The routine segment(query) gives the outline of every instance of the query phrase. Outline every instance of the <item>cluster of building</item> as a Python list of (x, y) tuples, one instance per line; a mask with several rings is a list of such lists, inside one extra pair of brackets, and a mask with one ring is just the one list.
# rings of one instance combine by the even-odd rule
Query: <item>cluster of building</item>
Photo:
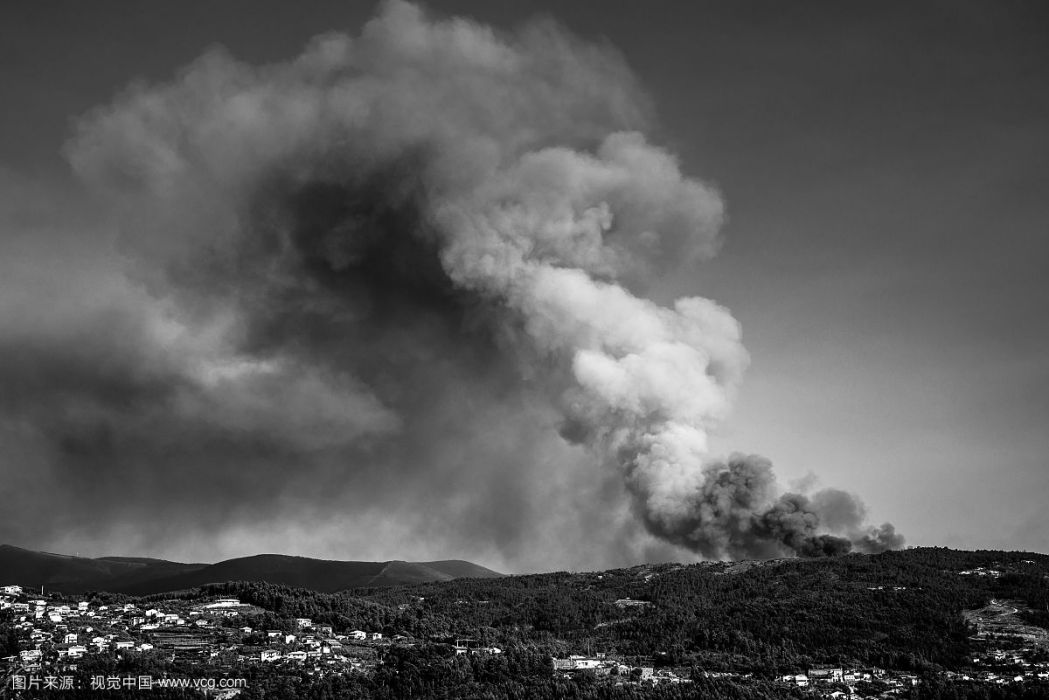
[(968, 576), (988, 576), (993, 578), (997, 578), (1001, 576), (1002, 572), (996, 569), (990, 569), (983, 567), (978, 567), (974, 569), (958, 571), (959, 575)]
[(0, 586), (0, 610), (8, 610), (13, 616), (12, 628), (16, 633), (21, 648), (17, 653), (0, 659), (0, 664), (10, 672), (29, 673), (43, 669), (75, 670), (77, 661), (91, 654), (128, 654), (157, 653), (167, 657), (212, 664), (261, 663), (313, 664), (317, 670), (330, 667), (364, 670), (374, 665), (375, 647), (379, 645), (412, 644), (412, 640), (400, 634), (386, 641), (380, 631), (352, 630), (337, 634), (331, 625), (319, 624), (305, 618), (295, 619), (295, 632), (283, 630), (257, 630), (248, 625), (237, 626), (234, 617), (258, 610), (233, 598), (223, 598), (202, 604), (191, 604), (178, 600), (144, 609), (132, 604), (107, 605), (81, 600), (61, 600), (27, 594), (19, 585)]
[(999, 685), (1018, 683), (1049, 683), (1049, 663), (1046, 659), (1047, 647), (1043, 639), (1029, 639), (1014, 637), (1012, 642), (1020, 642), (1019, 646), (1008, 649), (1001, 648), (997, 643), (1008, 638), (1003, 635), (990, 636), (981, 631), (976, 638), (989, 642), (987, 648), (981, 653), (975, 655), (971, 658), (972, 670), (962, 673), (954, 673), (948, 672), (947, 676), (952, 681), (993, 683)]
[[(341, 630), (300, 617), (285, 630), (256, 629), (246, 624), (261, 610), (231, 597), (202, 602), (170, 601), (144, 608), (132, 603), (110, 604), (32, 594), (15, 585), (0, 586), (0, 610), (9, 610), (20, 647), (17, 653), (0, 659), (0, 672), (26, 674), (43, 671), (75, 671), (78, 660), (93, 654), (162, 654), (166, 657), (222, 666), (251, 663), (302, 666), (312, 673), (372, 670), (379, 662), (381, 648), (393, 645), (412, 646), (417, 642), (404, 634), (385, 638), (381, 630)], [(974, 641), (982, 642), (985, 650), (971, 658), (972, 666), (967, 672), (945, 672), (944, 679), (954, 682), (1007, 684), (1016, 683), (1049, 683), (1049, 634), (1016, 618), (1017, 608), (1008, 601), (993, 600), (983, 609), (967, 612), (967, 619), (977, 627)], [(780, 683), (804, 689), (817, 697), (838, 698), (893, 697), (919, 683), (915, 674), (878, 669), (822, 666), (778, 678)], [(550, 659), (555, 672), (567, 677), (586, 672), (611, 679), (617, 684), (674, 684), (694, 682), (671, 669), (633, 663), (605, 654)], [(432, 640), (448, 644), (456, 654), (499, 655), (503, 650), (463, 636)], [(625, 598), (614, 602), (620, 608), (647, 608), (650, 602)], [(725, 677), (747, 681), (751, 674), (705, 673), (707, 677)], [(978, 569), (962, 574), (995, 575)], [(865, 695), (869, 690), (873, 685), (879, 689), (877, 695)]]
[(971, 658), (972, 668), (968, 673), (952, 674), (951, 680), (988, 682), (1001, 685), (1015, 683), (1043, 683), (1049, 680), (1049, 632), (1038, 626), (1027, 624), (1019, 615), (1021, 602), (993, 599), (982, 609), (966, 611), (965, 615), (970, 624), (975, 625), (976, 633), (972, 639), (978, 643), (982, 651)]
[(113, 606), (101, 605), (93, 606), (85, 601), (55, 601), (26, 594), (19, 586), (8, 585), (0, 588), (0, 610), (10, 610), (14, 617), (13, 628), (27, 648), (21, 650), (17, 656), (3, 659), (10, 664), (13, 660), (26, 665), (38, 664), (49, 656), (61, 661), (81, 658), (88, 653), (102, 653), (110, 650), (143, 652), (153, 650), (152, 644), (134, 638), (125, 632), (130, 624), (146, 625), (147, 617), (133, 617), (139, 611), (132, 605)]
[(1017, 683), (1044, 683), (1049, 682), (1049, 670), (1028, 670), (1019, 672), (1004, 670), (980, 670), (969, 672), (946, 672), (945, 677), (949, 680), (957, 682), (979, 682), (1003, 685)]
[[(838, 698), (856, 698), (894, 696), (899, 695), (909, 688), (919, 684), (919, 679), (915, 674), (889, 671), (876, 668), (868, 669), (852, 669), (840, 667), (825, 666), (810, 669), (804, 674), (793, 674), (782, 676), (780, 682), (817, 691), (820, 696)], [(952, 682), (1008, 684), (1015, 683), (1049, 683), (1049, 662), (1030, 662), (1022, 651), (1005, 652), (1001, 650), (993, 650), (986, 654), (973, 656), (973, 669), (965, 672), (945, 671), (942, 679)], [(856, 685), (861, 682), (871, 683), (876, 681), (881, 689), (877, 695), (868, 696), (858, 691)]]
[[(921, 682), (915, 673), (869, 668), (852, 668), (840, 666), (819, 666), (808, 669), (805, 673), (783, 675), (777, 680), (782, 684), (802, 688), (813, 697), (856, 700), (878, 700), (900, 696)], [(692, 679), (684, 677), (670, 669), (651, 666), (635, 666), (603, 654), (592, 656), (577, 655), (550, 659), (555, 672), (567, 678), (582, 672), (591, 672), (600, 677), (616, 676), (618, 686), (627, 683), (664, 684), (693, 683)], [(997, 665), (995, 670), (972, 671), (968, 673), (944, 672), (943, 679), (954, 682), (984, 682), (1000, 684), (1017, 683), (1049, 682), (1049, 662), (1039, 664), (1026, 660), (1020, 653), (1006, 654), (996, 651), (987, 656), (973, 658), (974, 666), (984, 663)], [(702, 677), (750, 682), (755, 675), (725, 672), (701, 672)], [(1017, 670), (1002, 669), (1002, 663), (1016, 665)]]
[[(1002, 576), (1002, 570), (994, 567), (1004, 566), (1000, 563), (993, 563), (990, 567), (979, 566), (973, 569), (962, 570), (958, 572), (959, 575), (970, 576), (985, 576), (995, 578)], [(1028, 566), (1037, 564), (1034, 560), (1022, 560), (1020, 563)]]
[(808, 669), (806, 673), (785, 675), (780, 678), (780, 682), (804, 688), (834, 688), (820, 694), (830, 697), (860, 697), (855, 684), (878, 682), (896, 693), (918, 684), (918, 677), (910, 673), (888, 671), (876, 667), (868, 668), (850, 668), (839, 666), (819, 666)]
[(480, 643), (475, 638), (461, 637), (455, 637), (446, 640), (442, 639), (439, 641), (451, 642), (456, 655), (462, 655), (466, 654), (477, 655), (499, 655), (504, 652), (501, 648), (493, 646), (487, 646)]
[(566, 658), (552, 658), (551, 662), (555, 672), (567, 678), (582, 672), (591, 672), (600, 677), (613, 676), (618, 677), (617, 685), (628, 683), (674, 684), (691, 683), (691, 679), (682, 678), (670, 669), (662, 669), (656, 670), (654, 666), (635, 666), (600, 652), (597, 656), (571, 655)]
[[(910, 688), (919, 684), (919, 679), (915, 674), (872, 669), (849, 669), (841, 667), (820, 667), (811, 669), (805, 674), (794, 674), (782, 676), (780, 682), (808, 689), (820, 697), (835, 698), (848, 698), (858, 700), (900, 696)], [(1020, 673), (1004, 671), (978, 670), (967, 672), (944, 671), (943, 679), (952, 682), (963, 682), (974, 683), (983, 682), (1000, 684), (1044, 682), (1049, 681), (1049, 671), (1028, 670)], [(879, 689), (875, 694), (865, 693), (857, 689), (857, 684), (862, 682), (869, 683), (876, 682)], [(982, 662), (981, 658), (973, 658), (973, 663)]]

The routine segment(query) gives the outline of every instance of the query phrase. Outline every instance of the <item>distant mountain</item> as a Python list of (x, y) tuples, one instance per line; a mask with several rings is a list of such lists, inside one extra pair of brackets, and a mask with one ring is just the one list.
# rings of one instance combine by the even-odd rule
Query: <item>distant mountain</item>
[(108, 557), (95, 559), (27, 550), (9, 545), (0, 545), (0, 580), (5, 580), (3, 585), (18, 584), (28, 588), (38, 588), (43, 585), (46, 589), (64, 592), (81, 592), (89, 590), (111, 590), (119, 583), (123, 586), (132, 585), (153, 579), (167, 577), (203, 568), (206, 564), (184, 564), (154, 559)]
[(466, 561), (446, 561), (415, 563), (402, 561), (376, 562), (323, 560), (281, 555), (266, 554), (223, 561), (212, 565), (162, 578), (119, 585), (108, 590), (139, 595), (198, 587), (210, 583), (220, 583), (228, 581), (259, 581), (309, 589), (319, 592), (333, 592), (351, 588), (392, 586), (450, 580), (463, 577), (482, 578), (498, 577), (500, 574)]
[(376, 562), (320, 560), (310, 558), (268, 554), (232, 559), (213, 564), (187, 564), (156, 559), (129, 557), (86, 558), (32, 551), (8, 545), (0, 545), (0, 585), (17, 584), (26, 587), (73, 593), (95, 590), (144, 595), (159, 593), (230, 581), (259, 581), (326, 592), (362, 587), (380, 587), (443, 581), (459, 578), (490, 578), (503, 575), (466, 561), (454, 560), (416, 563), (400, 561)]

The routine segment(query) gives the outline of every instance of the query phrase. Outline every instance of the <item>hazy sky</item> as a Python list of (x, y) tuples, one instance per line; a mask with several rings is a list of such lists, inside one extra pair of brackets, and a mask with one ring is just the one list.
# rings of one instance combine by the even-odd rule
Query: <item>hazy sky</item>
[[(679, 155), (682, 171), (718, 189), (728, 209), (720, 254), (699, 267), (661, 276), (652, 294), (662, 302), (697, 293), (727, 306), (739, 321), (751, 360), (733, 411), (713, 435), (715, 453), (756, 452), (771, 458), (783, 483), (810, 479), (861, 495), (874, 522), (892, 521), (911, 544), (1049, 551), (1049, 275), (1049, 6), (1038, 2), (502, 2), (428, 2), (437, 16), (465, 15), (507, 30), (537, 14), (549, 15), (583, 38), (618, 49), (653, 106), (656, 121), (647, 138)], [(111, 100), (130, 83), (168, 81), (211, 46), (220, 46), (250, 64), (290, 60), (317, 34), (335, 30), (355, 34), (376, 9), (372, 2), (69, 2), (15, 0), (0, 8), (0, 178), (8, 189), (55, 205), (59, 218), (84, 217), (64, 228), (95, 227), (96, 204), (85, 204), (62, 153), (76, 117)], [(59, 534), (9, 526), (0, 539), (21, 546), (203, 559), (252, 553), (265, 545), (251, 536), (213, 547), (199, 534), (177, 546), (166, 540), (153, 551), (132, 536), (120, 553), (83, 531)], [(503, 549), (443, 551), (407, 544), (385, 556), (372, 550), (340, 548), (330, 531), (322, 543), (300, 548), (302, 553), (341, 558), (460, 557), (507, 568), (542, 568), (541, 556)], [(3, 500), (18, 498), (35, 478), (7, 463)], [(60, 243), (44, 244), (55, 259), (78, 256)], [(298, 544), (275, 537), (273, 550), (290, 551)], [(74, 526), (91, 532), (91, 516)], [(309, 507), (309, 491), (294, 495)]]

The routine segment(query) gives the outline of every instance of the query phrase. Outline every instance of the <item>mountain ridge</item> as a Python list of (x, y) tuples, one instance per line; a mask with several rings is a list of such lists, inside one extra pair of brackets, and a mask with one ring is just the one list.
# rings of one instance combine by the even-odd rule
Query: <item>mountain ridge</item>
[(4, 544), (0, 548), (0, 574), (6, 578), (1, 585), (21, 585), (28, 588), (43, 588), (66, 593), (82, 593), (94, 590), (137, 595), (150, 595), (229, 581), (257, 581), (310, 589), (319, 592), (333, 592), (350, 588), (394, 586), (466, 578), (492, 578), (504, 575), (464, 560), (442, 560), (426, 562), (395, 560), (380, 562), (331, 560), (279, 554), (259, 554), (225, 560), (213, 564), (185, 563), (145, 557), (110, 556), (91, 558), (36, 551)]

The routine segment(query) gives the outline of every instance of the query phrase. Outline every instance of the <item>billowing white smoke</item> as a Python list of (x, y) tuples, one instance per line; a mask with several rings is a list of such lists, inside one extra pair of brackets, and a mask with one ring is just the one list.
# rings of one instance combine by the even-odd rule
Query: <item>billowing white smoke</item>
[[(310, 312), (353, 302), (329, 295), (322, 281), (358, 266), (372, 248), (408, 244), (435, 254), (452, 292), (478, 300), (531, 347), (520, 361), (549, 360), (570, 378), (554, 396), (564, 415), (563, 435), (622, 473), (638, 513), (653, 534), (710, 557), (841, 551), (818, 538), (833, 528), (859, 542), (866, 536), (858, 503), (855, 517), (821, 521), (820, 498), (780, 497), (769, 469), (738, 459), (721, 465), (708, 457), (707, 430), (725, 416), (748, 360), (737, 323), (727, 310), (704, 298), (684, 298), (665, 308), (643, 297), (646, 280), (674, 265), (686, 265), (715, 254), (724, 209), (717, 191), (682, 174), (675, 158), (643, 137), (648, 107), (621, 60), (609, 50), (582, 44), (551, 25), (534, 25), (510, 37), (465, 20), (430, 21), (415, 5), (388, 1), (357, 39), (335, 34), (317, 39), (298, 60), (256, 69), (216, 52), (200, 59), (169, 86), (132, 88), (113, 104), (84, 118), (69, 152), (77, 172), (108, 195), (123, 217), (128, 249), (153, 272), (139, 274), (209, 328), (220, 314), (249, 317), (269, 299), (310, 298)], [(322, 276), (297, 246), (297, 216), (283, 203), (317, 183), (335, 186), (351, 212), (313, 236), (311, 254), (323, 262)], [(228, 363), (242, 370), (221, 375), (225, 384), (265, 381), (304, 386), (302, 364), (273, 364), (244, 345)], [(358, 209), (378, 198), (392, 211), (412, 213), (392, 226)]]

